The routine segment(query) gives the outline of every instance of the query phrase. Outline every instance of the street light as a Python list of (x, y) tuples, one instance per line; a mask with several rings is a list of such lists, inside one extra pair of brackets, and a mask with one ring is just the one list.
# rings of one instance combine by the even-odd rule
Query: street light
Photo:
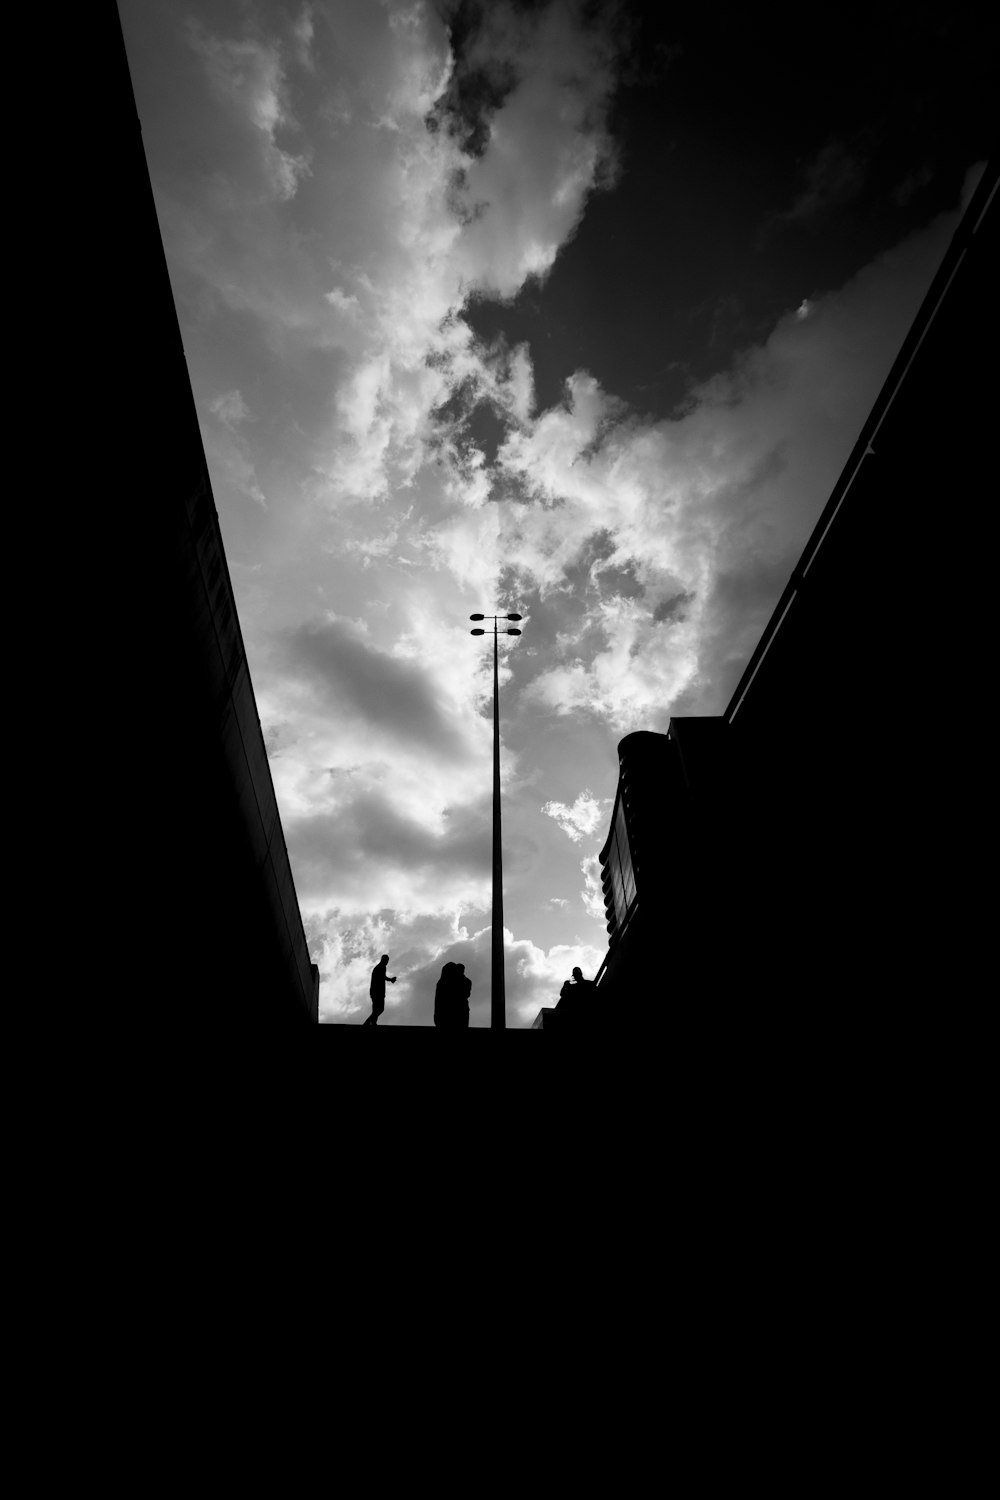
[[(499, 741), (498, 649), (498, 620), (521, 621), (522, 615), (515, 613), (499, 616), (487, 616), (478, 612), (469, 617), (475, 621), (490, 619), (494, 620), (494, 736), (493, 773), (493, 849), (491, 1013), (491, 1028), (505, 1029), (506, 1024), (503, 931), (502, 861), (501, 828)], [(523, 633), (517, 628), (508, 628), (505, 634), (518, 636)], [(471, 630), (472, 635), (483, 635), (487, 632), (482, 627)]]

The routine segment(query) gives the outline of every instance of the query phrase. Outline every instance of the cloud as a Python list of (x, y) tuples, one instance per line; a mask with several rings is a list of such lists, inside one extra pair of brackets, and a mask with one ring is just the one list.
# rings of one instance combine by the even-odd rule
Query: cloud
[(250, 450), (241, 430), (246, 423), (254, 420), (239, 390), (235, 389), (220, 394), (208, 403), (208, 411), (216, 419), (215, 424), (203, 423), (202, 429), (206, 452), (212, 458), (215, 475), (235, 491), (254, 500), (262, 509), (267, 510), (267, 500), (259, 482), (255, 466), (250, 456)]
[(550, 800), (542, 807), (542, 812), (555, 820), (572, 841), (578, 842), (586, 835), (593, 835), (600, 826), (607, 807), (612, 799), (595, 797), (589, 790), (583, 790), (571, 806)]
[(507, 4), (492, 4), (481, 12), (480, 28), (464, 55), (465, 67), (505, 81), (507, 95), (488, 123), (482, 150), (463, 169), (457, 196), (468, 218), (459, 251), (471, 287), (502, 298), (514, 297), (528, 278), (543, 278), (578, 224), (588, 195), (596, 188), (612, 185), (616, 156), (604, 121), (615, 76), (615, 49), (608, 25), (585, 23), (586, 6), (559, 2), (537, 11), (526, 11)]
[[(465, 383), (517, 422), (527, 419), (535, 399), (527, 350), (491, 351), (477, 347), (460, 313), (470, 295), (514, 297), (528, 279), (544, 277), (577, 226), (590, 193), (612, 182), (614, 154), (606, 123), (616, 57), (608, 18), (592, 20), (587, 6), (562, 0), (534, 12), (505, 2), (481, 8), (457, 58), (440, 17), (428, 4), (373, 6), (362, 0), (321, 13), (306, 5), (286, 36), (266, 35), (259, 24), (234, 37), (217, 35), (195, 20), (184, 31), (214, 98), (243, 129), (247, 151), (233, 140), (223, 168), (203, 177), (159, 185), (159, 204), (170, 260), (210, 287), (220, 301), (259, 320), (262, 335), (283, 360), (302, 360), (312, 348), (339, 352), (325, 417), (296, 450), (308, 458), (312, 489), (332, 504), (353, 498), (379, 499), (412, 482), (436, 437), (431, 414)], [(503, 75), (505, 85), (474, 153), (459, 120), (452, 83), (456, 77)], [(293, 195), (307, 232), (287, 215)], [(290, 147), (296, 137), (309, 143), (297, 154)]]
[(367, 187), (369, 197), (384, 205), (382, 223), (372, 225), (363, 273), (354, 268), (352, 291), (340, 290), (339, 307), (351, 296), (366, 310), (365, 347), (337, 395), (337, 453), (325, 470), (331, 495), (384, 496), (394, 484), (411, 482), (435, 435), (430, 416), (464, 386), (472, 403), (484, 397), (519, 421), (526, 420), (535, 399), (527, 350), (505, 353), (477, 348), (460, 312), (470, 294), (513, 297), (530, 277), (543, 278), (576, 228), (589, 192), (610, 181), (611, 145), (603, 122), (614, 74), (607, 29), (582, 24), (583, 7), (559, 3), (532, 14), (502, 3), (480, 12), (480, 25), (461, 58), (464, 71), (505, 78), (505, 90), (476, 156), (468, 154), (468, 122), (448, 107), (446, 87), (455, 70), (428, 24), (408, 23), (412, 72), (424, 80), (408, 110), (400, 92), (391, 116), (394, 144), (385, 169)]
[[(497, 457), (502, 472), (516, 479), (528, 502), (498, 504), (494, 561), (508, 569), (530, 601), (571, 590), (583, 609), (571, 632), (540, 654), (526, 696), (557, 714), (586, 713), (604, 718), (624, 732), (633, 727), (665, 728), (671, 712), (721, 713), (867, 415), (958, 220), (947, 214), (865, 268), (838, 291), (810, 299), (807, 318), (790, 310), (763, 344), (744, 351), (731, 368), (692, 390), (685, 409), (659, 422), (630, 414), (585, 371), (567, 381), (564, 403), (510, 432)], [(481, 559), (489, 542), (476, 515), (456, 516), (437, 537), (452, 562), (474, 549)], [(600, 587), (602, 576), (629, 581), (613, 593)]]
[(606, 926), (607, 917), (604, 901), (602, 881), (602, 872), (598, 855), (594, 854), (585, 858), (581, 863), (581, 872), (584, 878), (584, 888), (581, 894), (581, 899), (587, 913), (592, 919), (601, 923), (602, 927)]
[(814, 221), (853, 198), (864, 185), (866, 165), (860, 154), (852, 150), (842, 140), (830, 139), (804, 166), (801, 173), (802, 187), (789, 208), (773, 216), (767, 223), (763, 232), (765, 236), (770, 229), (792, 224)]
[[(436, 976), (447, 957), (476, 964), (474, 1005), (488, 1006), (489, 803), (491, 655), (465, 633), (471, 610), (517, 609), (527, 617), (523, 642), (501, 644), (507, 850), (534, 861), (544, 943), (511, 936), (507, 964), (514, 1012), (522, 1021), (554, 997), (569, 970), (605, 932), (598, 866), (579, 846), (600, 834), (614, 775), (613, 743), (632, 727), (664, 728), (671, 713), (720, 713), (859, 430), (955, 221), (941, 220), (832, 294), (808, 296), (727, 370), (690, 392), (685, 408), (658, 420), (630, 409), (589, 370), (574, 370), (558, 407), (537, 412), (530, 347), (478, 343), (463, 315), (472, 297), (507, 298), (551, 273), (593, 195), (614, 179), (606, 116), (616, 73), (610, 9), (580, 4), (475, 6), (462, 36), (430, 4), (340, 0), (335, 7), (231, 8), (234, 24), (173, 22), (182, 37), (184, 107), (148, 137), (164, 154), (153, 182), (196, 390), (277, 794), (305, 919), (323, 970), (323, 1010), (366, 1010), (369, 968), (387, 950), (401, 973), (386, 1018), (428, 1018)], [(852, 182), (848, 147), (807, 167), (791, 211), (803, 222)], [(560, 736), (572, 764), (545, 782), (547, 746)], [(540, 805), (568, 836), (534, 837)], [(545, 798), (586, 786), (572, 804)], [(576, 882), (583, 907), (564, 903)], [(573, 760), (582, 741), (600, 752)]]
[(898, 207), (904, 207), (919, 193), (933, 181), (934, 174), (931, 168), (925, 166), (908, 172), (896, 185), (890, 194), (891, 201)]
[[(326, 614), (274, 634), (254, 676), (258, 706), (303, 912), (313, 914), (333, 907), (355, 921), (365, 912), (390, 908), (400, 917), (486, 909), (489, 901), (491, 820), (489, 810), (492, 722), (482, 711), (492, 689), (490, 664), (464, 629), (442, 630), (431, 599), (408, 606), (412, 628), (386, 647), (356, 621)], [(518, 776), (518, 755), (505, 748), (502, 781), (506, 793)], [(460, 621), (470, 612), (464, 602), (453, 612)]]
[(343, 910), (380, 908), (391, 897), (393, 907), (402, 912), (484, 909), (489, 899), (488, 888), (491, 873), (492, 823), (484, 797), (478, 807), (457, 809), (439, 832), (399, 812), (384, 793), (365, 791), (346, 797), (335, 809), (313, 817), (288, 820), (286, 832), (289, 848), (294, 858), (297, 884), (304, 900), (336, 901)]
[(354, 623), (334, 617), (309, 620), (286, 634), (285, 668), (292, 677), (300, 676), (323, 695), (326, 707), (337, 714), (359, 717), (373, 736), (385, 735), (411, 743), (417, 739), (425, 749), (450, 760), (463, 755), (467, 749), (446, 703), (442, 702), (427, 671), (419, 662), (405, 659), (372, 645)]
[(233, 390), (221, 394), (209, 403), (209, 409), (225, 427), (234, 430), (242, 423), (252, 419), (251, 414), (239, 390)]
[(283, 201), (293, 197), (301, 177), (310, 170), (308, 161), (281, 148), (275, 139), (279, 129), (294, 129), (297, 124), (287, 108), (284, 72), (278, 47), (247, 37), (235, 40), (213, 36), (196, 19), (187, 21), (187, 39), (203, 66), (214, 94), (233, 109), (258, 138), (261, 165), (275, 195)]
[(292, 29), (297, 60), (302, 66), (310, 70), (315, 68), (311, 50), (315, 32), (312, 4), (306, 3)]
[(346, 293), (341, 289), (337, 287), (324, 294), (325, 300), (331, 305), (347, 316), (353, 319), (361, 315), (361, 306), (357, 297)]

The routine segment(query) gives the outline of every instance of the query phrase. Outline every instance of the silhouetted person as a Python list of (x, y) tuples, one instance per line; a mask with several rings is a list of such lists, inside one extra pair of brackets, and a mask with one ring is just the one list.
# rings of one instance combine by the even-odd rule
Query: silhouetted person
[(457, 964), (448, 961), (443, 967), (435, 989), (434, 1020), (435, 1027), (450, 1028), (454, 1023)]
[(384, 1010), (385, 1002), (385, 982), (395, 983), (397, 979), (393, 976), (387, 976), (386, 970), (389, 959), (389, 955), (382, 955), (381, 959), (372, 972), (370, 986), (370, 997), (372, 1001), (372, 1014), (365, 1020), (364, 1025), (377, 1025), (378, 1019)]
[(434, 1025), (446, 1029), (457, 1029), (469, 1026), (469, 997), (471, 993), (471, 981), (466, 977), (463, 964), (451, 962), (445, 964), (435, 990)]
[(582, 971), (579, 967), (574, 967), (572, 971), (573, 982), (566, 981), (562, 987), (559, 1001), (555, 1008), (564, 1018), (572, 1023), (582, 1021), (589, 1018), (592, 1008), (592, 1004), (596, 991), (595, 981), (584, 979)]
[(448, 1025), (448, 1004), (452, 973), (454, 969), (454, 964), (448, 961), (443, 967), (435, 988), (433, 1021), (436, 1027)]
[(469, 998), (471, 994), (471, 980), (465, 975), (465, 965), (460, 963), (456, 966), (456, 983), (455, 987), (456, 1003), (456, 1026), (468, 1028), (470, 1023), (470, 1011)]

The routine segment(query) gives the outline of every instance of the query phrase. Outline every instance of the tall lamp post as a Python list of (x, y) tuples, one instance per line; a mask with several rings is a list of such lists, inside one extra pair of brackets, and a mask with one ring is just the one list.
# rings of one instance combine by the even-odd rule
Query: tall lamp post
[[(493, 835), (492, 858), (493, 869), (492, 916), (491, 1028), (506, 1028), (503, 928), (502, 862), (499, 741), (498, 646), (498, 620), (519, 621), (523, 617), (517, 613), (500, 616), (486, 616), (478, 613), (469, 616), (474, 622), (489, 618), (494, 620), (494, 733), (493, 756)], [(508, 628), (505, 633), (516, 636), (522, 635), (521, 629)], [(485, 628), (474, 628), (470, 633), (474, 635), (485, 635)]]

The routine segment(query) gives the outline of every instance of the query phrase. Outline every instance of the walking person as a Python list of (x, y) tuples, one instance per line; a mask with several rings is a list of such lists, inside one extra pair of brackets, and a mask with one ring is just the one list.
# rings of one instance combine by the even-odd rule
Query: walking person
[(379, 1016), (383, 1013), (385, 1005), (385, 986), (387, 981), (394, 984), (396, 980), (396, 976), (388, 976), (386, 972), (389, 956), (384, 954), (372, 972), (369, 992), (372, 1003), (372, 1014), (364, 1021), (363, 1025), (377, 1025)]

